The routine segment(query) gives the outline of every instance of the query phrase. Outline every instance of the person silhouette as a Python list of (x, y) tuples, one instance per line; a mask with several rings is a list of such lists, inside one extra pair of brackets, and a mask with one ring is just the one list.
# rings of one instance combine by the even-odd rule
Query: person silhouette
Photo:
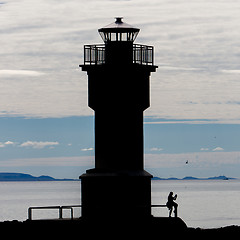
[(166, 204), (169, 210), (169, 217), (171, 217), (172, 211), (174, 206), (174, 209), (175, 217), (177, 217), (177, 210), (178, 204), (175, 202), (173, 201), (177, 199), (177, 195), (176, 193), (174, 197), (173, 194), (173, 192), (170, 192), (168, 196), (168, 202)]

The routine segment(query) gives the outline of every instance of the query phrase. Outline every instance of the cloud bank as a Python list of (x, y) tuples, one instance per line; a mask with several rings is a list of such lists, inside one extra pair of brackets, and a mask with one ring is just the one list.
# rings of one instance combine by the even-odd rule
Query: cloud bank
[(156, 116), (163, 119), (199, 119), (216, 120), (228, 123), (240, 123), (240, 117), (237, 105), (229, 102), (240, 102), (239, 87), (239, 42), (240, 36), (239, 27), (240, 19), (238, 2), (233, 0), (213, 1), (189, 1), (185, 0), (171, 1), (146, 0), (118, 1), (82, 1), (75, 0), (58, 2), (41, 0), (33, 3), (27, 0), (12, 1), (7, 0), (1, 6), (1, 47), (0, 72), (0, 116), (57, 117), (91, 115), (92, 111), (87, 106), (87, 76), (77, 66), (83, 62), (83, 44), (102, 43), (97, 29), (113, 21), (114, 16), (124, 16), (125, 21), (142, 29), (136, 42), (155, 46), (155, 62), (159, 67), (157, 73), (152, 74), (151, 87), (151, 108), (146, 111), (146, 116)]
[(56, 157), (36, 158), (21, 158), (17, 159), (1, 160), (0, 163), (0, 167), (51, 167), (88, 167), (90, 168), (94, 166), (94, 158), (91, 156), (80, 156), (76, 157)]
[(220, 152), (214, 151), (216, 152), (197, 152), (193, 153), (171, 154), (145, 154), (145, 168), (167, 168), (171, 169), (171, 168), (176, 170), (181, 167), (186, 167), (186, 161), (188, 160), (189, 167), (197, 169), (201, 171), (201, 170), (205, 169), (209, 169), (213, 170), (215, 168), (219, 168), (220, 165), (223, 170), (229, 166), (236, 166), (239, 170), (240, 158), (240, 152), (224, 152), (220, 151)]

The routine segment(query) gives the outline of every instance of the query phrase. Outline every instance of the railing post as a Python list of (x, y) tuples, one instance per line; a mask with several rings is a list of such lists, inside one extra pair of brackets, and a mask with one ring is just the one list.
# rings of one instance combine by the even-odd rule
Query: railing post
[(95, 65), (97, 65), (98, 61), (98, 50), (96, 46), (95, 47)]
[(86, 62), (86, 52), (85, 54), (86, 50), (86, 46), (84, 46), (84, 65), (86, 64), (85, 60)]
[(136, 63), (136, 47), (134, 43), (133, 48), (133, 63)]
[(154, 54), (154, 48), (152, 46), (152, 57), (151, 55), (152, 60), (151, 58), (152, 65), (154, 65), (154, 56), (153, 58)]
[(62, 207), (60, 205), (59, 210), (59, 219), (62, 219)]
[(89, 60), (91, 66), (92, 63), (92, 46), (90, 46), (89, 49)]
[(32, 220), (32, 208), (30, 206), (28, 209), (28, 220)]

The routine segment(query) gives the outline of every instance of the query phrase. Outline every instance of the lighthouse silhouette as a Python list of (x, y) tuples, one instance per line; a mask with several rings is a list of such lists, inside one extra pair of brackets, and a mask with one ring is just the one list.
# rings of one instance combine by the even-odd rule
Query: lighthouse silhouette
[(88, 104), (95, 112), (95, 168), (87, 170), (86, 173), (80, 176), (81, 184), (82, 218), (92, 218), (100, 216), (114, 216), (119, 217), (123, 216), (146, 217), (151, 216), (151, 181), (152, 175), (144, 170), (144, 145), (143, 122), (143, 113), (150, 105), (150, 73), (156, 71), (157, 66), (154, 65), (154, 48), (151, 46), (136, 44), (134, 42), (140, 30), (122, 21), (122, 18), (117, 17), (116, 21), (98, 30), (105, 44), (84, 45), (84, 64), (79, 66), (88, 74)]

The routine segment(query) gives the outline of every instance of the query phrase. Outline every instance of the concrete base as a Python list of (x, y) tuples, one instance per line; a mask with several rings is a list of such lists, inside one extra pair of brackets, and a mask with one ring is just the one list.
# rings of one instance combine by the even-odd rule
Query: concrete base
[(124, 216), (124, 217), (128, 216), (151, 217), (151, 181), (152, 175), (143, 170), (144, 171), (127, 171), (101, 172), (94, 169), (85, 174), (81, 175), (82, 213), (82, 218), (95, 218), (101, 216), (108, 216), (110, 219), (112, 216), (119, 217)]

